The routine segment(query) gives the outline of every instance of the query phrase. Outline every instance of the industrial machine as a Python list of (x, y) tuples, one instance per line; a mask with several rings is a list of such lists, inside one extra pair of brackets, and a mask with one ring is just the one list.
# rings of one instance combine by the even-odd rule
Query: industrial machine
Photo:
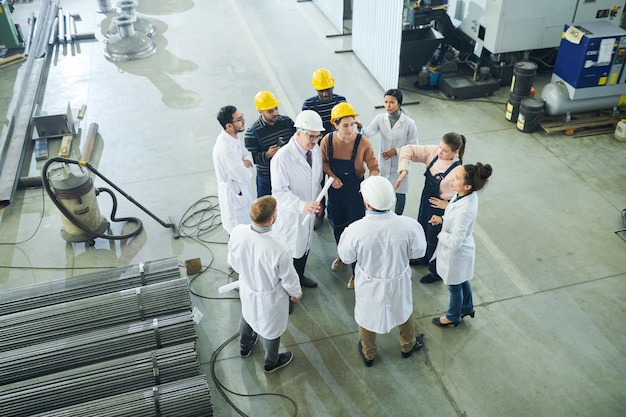
[(554, 68), (551, 83), (544, 87), (542, 94), (547, 114), (552, 115), (612, 108), (617, 107), (626, 93), (626, 74), (624, 62), (626, 58), (626, 31), (606, 21), (593, 21), (577, 24), (569, 24), (565, 26)]
[[(511, 0), (449, 0), (447, 10), (453, 24), (474, 42), (474, 54), (483, 60), (485, 65), (489, 65), (494, 76), (500, 79), (502, 85), (510, 84), (512, 73), (512, 64), (520, 59), (527, 59), (532, 52), (555, 48), (560, 45), (562, 29), (565, 24), (594, 21), (611, 22), (615, 27), (620, 24), (624, 10), (624, 2), (613, 0), (529, 0), (525, 1)], [(543, 54), (536, 54), (536, 61), (544, 60)]]
[(21, 41), (15, 25), (13, 22), (10, 7), (5, 0), (0, 0), (0, 49), (2, 48), (13, 49), (21, 46)]

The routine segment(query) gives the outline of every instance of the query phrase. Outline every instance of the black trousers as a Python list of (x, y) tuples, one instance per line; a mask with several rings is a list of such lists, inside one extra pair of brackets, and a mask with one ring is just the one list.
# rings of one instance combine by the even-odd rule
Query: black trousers
[(293, 260), (293, 264), (296, 271), (301, 281), (304, 276), (304, 272), (308, 256), (309, 251), (307, 250), (304, 255), (300, 258), (294, 258)]

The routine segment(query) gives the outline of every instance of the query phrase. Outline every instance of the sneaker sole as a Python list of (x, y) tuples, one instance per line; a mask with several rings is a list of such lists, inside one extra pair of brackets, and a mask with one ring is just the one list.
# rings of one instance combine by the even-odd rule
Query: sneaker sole
[(288, 361), (270, 370), (263, 369), (266, 374), (268, 374), (272, 373), (280, 369), (285, 367), (289, 364), (290, 364), (293, 359), (293, 354), (292, 354)]

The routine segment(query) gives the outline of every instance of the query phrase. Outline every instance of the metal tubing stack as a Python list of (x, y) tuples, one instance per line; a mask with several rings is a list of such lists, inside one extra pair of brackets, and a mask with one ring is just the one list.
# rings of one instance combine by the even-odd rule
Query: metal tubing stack
[(178, 278), (181, 276), (177, 258), (167, 258), (157, 260), (74, 277), (70, 277), (27, 287), (22, 287), (0, 292), (0, 316), (16, 312), (108, 293)]
[(61, 371), (73, 367), (86, 365), (105, 360), (109, 360), (149, 350), (195, 341), (196, 337), (194, 324), (190, 312), (177, 315), (113, 326), (87, 332), (83, 332), (49, 341), (4, 352), (0, 357), (0, 381), (7, 383), (19, 381)]
[(105, 327), (110, 325), (153, 318), (169, 314), (191, 310), (188, 281), (185, 277), (179, 279), (102, 295), (23, 311), (0, 317), (0, 330), (4, 336), (0, 340), (0, 352), (55, 339), (61, 337)]
[(199, 365), (193, 342), (147, 352), (47, 375), (41, 377), (4, 386), (0, 395), (0, 409), (12, 417), (22, 417), (123, 393), (141, 388), (150, 388), (154, 385), (167, 383), (200, 375)]
[(207, 381), (202, 377), (194, 377), (166, 384), (113, 396), (39, 414), (34, 415), (31, 417), (92, 417), (96, 416), (101, 417), (145, 417), (158, 416), (193, 417), (212, 416), (212, 405), (208, 398), (209, 387)]
[(0, 414), (14, 417), (38, 415), (55, 416), (93, 416), (96, 409), (98, 416), (213, 416), (209, 388), (204, 376), (200, 374), (195, 342), (197, 338), (187, 279), (176, 257), (53, 281), (0, 293), (0, 410)]

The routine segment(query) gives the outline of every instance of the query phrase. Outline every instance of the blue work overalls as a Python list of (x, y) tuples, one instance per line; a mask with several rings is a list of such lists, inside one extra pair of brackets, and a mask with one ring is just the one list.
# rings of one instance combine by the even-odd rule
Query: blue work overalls
[(454, 168), (460, 165), (459, 160), (454, 163), (443, 173), (431, 174), (430, 170), (434, 163), (438, 160), (438, 156), (433, 159), (427, 168), (424, 174), (425, 178), (425, 182), (421, 198), (417, 221), (422, 225), (426, 236), (427, 244), (427, 248), (425, 256), (420, 261), (424, 264), (428, 264), (436, 248), (438, 239), (437, 236), (442, 227), (441, 224), (437, 225), (431, 225), (429, 221), (433, 215), (442, 216), (445, 210), (443, 209), (432, 207), (429, 201), (430, 197), (440, 198), (440, 183)]
[(328, 155), (330, 168), (334, 173), (342, 182), (343, 186), (338, 189), (331, 187), (328, 192), (328, 217), (332, 225), (336, 242), (338, 243), (342, 232), (351, 223), (364, 217), (365, 215), (365, 207), (360, 192), (360, 184), (365, 177), (357, 177), (355, 170), (355, 159), (357, 151), (362, 135), (358, 133), (355, 141), (350, 160), (344, 160), (333, 158), (333, 132), (330, 132), (328, 140)]

